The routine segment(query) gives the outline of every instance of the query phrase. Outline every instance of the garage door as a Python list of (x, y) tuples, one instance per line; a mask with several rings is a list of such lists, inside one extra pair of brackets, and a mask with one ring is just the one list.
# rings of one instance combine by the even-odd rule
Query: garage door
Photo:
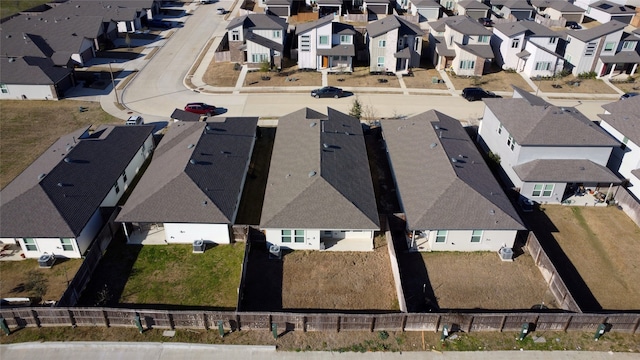
[(631, 21), (633, 17), (633, 15), (628, 15), (630, 16), (618, 16), (612, 17), (612, 20), (616, 20), (621, 22), (625, 24), (630, 24)]
[(367, 5), (367, 11), (371, 13), (383, 15), (384, 14), (386, 14), (387, 6), (385, 5)]
[(519, 20), (523, 20), (528, 18), (531, 16), (531, 12), (529, 11), (512, 11), (511, 14), (513, 16), (517, 19)]

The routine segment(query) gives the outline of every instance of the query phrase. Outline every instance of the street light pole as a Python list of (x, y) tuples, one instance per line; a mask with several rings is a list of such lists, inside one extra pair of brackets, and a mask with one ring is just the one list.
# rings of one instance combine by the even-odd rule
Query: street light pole
[(120, 104), (117, 93), (117, 90), (115, 84), (111, 62), (109, 62), (110, 75), (111, 77), (112, 85), (115, 96), (116, 102), (118, 104)]

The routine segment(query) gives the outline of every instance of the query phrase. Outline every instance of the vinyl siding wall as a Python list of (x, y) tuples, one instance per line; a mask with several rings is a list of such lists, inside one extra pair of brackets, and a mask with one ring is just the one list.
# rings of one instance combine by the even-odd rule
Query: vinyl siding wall
[(183, 243), (190, 244), (197, 240), (203, 240), (207, 243), (226, 244), (230, 243), (230, 232), (228, 224), (219, 224), (175, 223), (164, 223), (164, 228), (166, 239), (168, 243)]

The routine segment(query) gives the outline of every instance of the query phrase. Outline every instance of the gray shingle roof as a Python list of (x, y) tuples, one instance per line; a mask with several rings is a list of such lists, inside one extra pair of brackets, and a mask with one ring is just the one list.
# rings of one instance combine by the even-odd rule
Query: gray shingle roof
[(82, 136), (83, 131), (78, 131), (60, 139), (1, 192), (0, 229), (0, 237), (77, 237), (87, 224), (132, 159), (138, 154), (139, 149), (152, 132), (153, 126), (113, 126), (100, 129), (90, 136)]
[(279, 17), (274, 15), (258, 14), (249, 14), (234, 19), (227, 25), (226, 29), (231, 29), (236, 27), (242, 24), (243, 30), (262, 30), (266, 29), (271, 30), (283, 30), (287, 28), (287, 24), (285, 20)]
[(457, 46), (465, 51), (485, 59), (493, 59), (494, 55), (493, 51), (489, 43), (483, 44), (475, 44), (463, 45), (459, 43), (456, 43)]
[(541, 7), (550, 8), (557, 10), (564, 13), (583, 13), (585, 10), (567, 1), (561, 0), (532, 0), (531, 4), (536, 7), (541, 8)]
[(546, 101), (542, 98), (532, 94), (514, 85), (511, 85), (514, 91), (513, 98), (522, 98), (526, 101), (531, 105), (538, 106), (547, 106), (552, 105)]
[(31, 57), (17, 58), (10, 59), (3, 56), (0, 59), (0, 82), (8, 84), (43, 85), (51, 85), (56, 84), (67, 77), (71, 75), (72, 71), (71, 69), (55, 66), (52, 60), (48, 58)]
[(590, 4), (589, 7), (593, 9), (597, 9), (612, 15), (624, 15), (622, 14), (634, 15), (635, 13), (634, 9), (626, 6), (617, 4), (606, 0), (602, 0)]
[(300, 24), (296, 26), (295, 33), (297, 35), (326, 24), (333, 21), (334, 17), (333, 13), (332, 15), (325, 16), (317, 20)]
[(416, 35), (420, 36), (424, 35), (424, 31), (418, 25), (408, 21), (395, 15), (392, 15), (370, 23), (365, 27), (370, 37), (376, 37), (395, 29), (399, 29), (398, 34), (399, 36), (408, 35)]
[(503, 126), (516, 141), (519, 145), (579, 146), (617, 146), (618, 142), (573, 107), (562, 107), (531, 104), (531, 100), (534, 94), (526, 98), (484, 99), (486, 106), (497, 118)]
[(232, 117), (213, 122), (180, 122), (172, 125), (156, 150), (151, 163), (124, 206), (117, 219), (122, 222), (164, 222), (233, 224), (248, 167), (255, 138), (257, 118), (247, 117)]
[(397, 183), (397, 188), (406, 217), (408, 228), (412, 230), (498, 229), (511, 230), (525, 230), (524, 225), (509, 200), (459, 121), (434, 110), (430, 110), (406, 120), (385, 120), (381, 122), (392, 169)]
[(490, 7), (483, 3), (476, 0), (463, 0), (458, 2), (458, 5), (465, 9), (479, 9), (486, 10), (490, 9)]
[(567, 30), (567, 34), (575, 38), (584, 42), (590, 41), (620, 30), (624, 29), (626, 25), (624, 23), (614, 20), (610, 21), (595, 27), (587, 29), (577, 30)]
[(600, 60), (606, 63), (625, 63), (627, 64), (640, 63), (640, 54), (634, 51), (621, 51), (612, 56), (600, 56)]
[(411, 1), (418, 9), (429, 8), (439, 8), (440, 4), (434, 0), (413, 0)]
[(304, 108), (279, 119), (265, 195), (260, 228), (298, 228), (356, 230), (379, 230), (378, 214), (361, 124), (356, 119), (328, 107), (328, 116), (307, 108)]
[(201, 116), (198, 114), (189, 112), (179, 109), (176, 108), (172, 114), (170, 115), (171, 119), (174, 119), (182, 121), (191, 121), (196, 122), (200, 120)]
[(636, 144), (640, 144), (640, 96), (635, 96), (601, 106), (611, 114), (598, 114), (599, 117)]
[(348, 45), (336, 45), (329, 49), (317, 49), (317, 54), (323, 56), (355, 56), (355, 46), (352, 44)]
[(454, 16), (456, 17), (445, 18), (444, 21), (445, 24), (454, 30), (462, 34), (469, 35), (484, 35), (488, 36), (492, 35), (492, 31), (487, 29), (478, 22), (468, 17), (464, 16)]
[(596, 182), (605, 183), (620, 183), (620, 179), (606, 167), (584, 159), (539, 159), (514, 166), (513, 169), (521, 180), (527, 182), (549, 182), (572, 183)]
[(499, 23), (494, 25), (494, 29), (497, 30), (507, 36), (510, 37), (527, 31), (528, 29), (524, 27), (521, 23), (522, 22), (507, 22), (503, 23)]
[(250, 32), (246, 34), (245, 39), (247, 41), (253, 42), (262, 46), (281, 52), (283, 51), (283, 44), (278, 43), (270, 39), (261, 36), (251, 32)]

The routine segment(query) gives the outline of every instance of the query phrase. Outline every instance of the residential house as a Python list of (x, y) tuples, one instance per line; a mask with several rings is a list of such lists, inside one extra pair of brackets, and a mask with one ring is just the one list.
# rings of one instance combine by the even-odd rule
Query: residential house
[(627, 188), (640, 202), (640, 96), (635, 96), (604, 105), (602, 106), (606, 113), (597, 115), (601, 118), (600, 126), (621, 143), (621, 146), (614, 148), (609, 166), (613, 170), (618, 172), (623, 178), (627, 180)]
[(439, 19), (442, 15), (442, 10), (440, 5), (437, 1), (433, 0), (407, 0), (407, 6), (410, 13), (414, 16), (418, 16), (420, 22), (425, 21), (431, 21)]
[(286, 249), (303, 250), (344, 250), (373, 251), (373, 236), (380, 226), (363, 133), (359, 120), (330, 108), (326, 116), (307, 107), (279, 118), (267, 182), (260, 224), (266, 236), (267, 246), (276, 245)]
[[(585, 10), (587, 10), (590, 5), (599, 1), (600, 0), (576, 0), (573, 4)], [(628, 2), (634, 2), (631, 0), (610, 0), (610, 2), (616, 5), (620, 6), (624, 6)]]
[(489, 70), (494, 56), (490, 43), (492, 31), (487, 29), (478, 22), (466, 16), (453, 16), (430, 22), (431, 31), (429, 35), (429, 57), (438, 70), (448, 69), (461, 76), (481, 76)]
[(573, 21), (579, 24), (583, 22), (585, 10), (567, 1), (561, 0), (531, 0), (531, 4), (537, 13), (552, 20), (557, 20), (564, 19), (567, 21)]
[(334, 21), (335, 19), (334, 15), (330, 15), (315, 21), (299, 24), (296, 28), (296, 32), (298, 47), (298, 67), (301, 69), (315, 69), (319, 71), (326, 69), (333, 72), (351, 72), (353, 69), (353, 59), (355, 55), (355, 51), (354, 38), (356, 34), (353, 26)]
[(396, 15), (392, 15), (379, 20), (369, 23), (366, 28), (366, 41), (368, 46), (370, 59), (370, 72), (383, 72), (399, 74), (405, 74), (409, 72), (410, 68), (419, 66), (422, 49), (422, 38), (424, 31), (420, 29), (419, 25), (408, 21)]
[(618, 4), (615, 2), (606, 0), (602, 0), (589, 4), (586, 10), (586, 16), (603, 24), (610, 21), (618, 21), (629, 25), (631, 21), (636, 13), (634, 8), (627, 6)]
[(330, 15), (339, 16), (343, 14), (343, 0), (314, 0), (320, 17), (324, 17)]
[(111, 126), (101, 127), (92, 132), (88, 127), (79, 130), (60, 138), (26, 169), (0, 192), (0, 237), (3, 243), (17, 242), (27, 258), (37, 258), (45, 254), (63, 258), (81, 258), (89, 248), (98, 233), (112, 216), (120, 199), (134, 180), (154, 147), (152, 132), (153, 126)]
[[(574, 203), (580, 205), (604, 204), (604, 198), (613, 194), (610, 188), (621, 183), (618, 177), (606, 167), (614, 147), (620, 146), (618, 142), (574, 107), (557, 107), (540, 98), (514, 86), (514, 98), (496, 99), (484, 99), (485, 109), (478, 133), (481, 146), (499, 157), (501, 168), (508, 182), (524, 197), (542, 203)], [(596, 196), (587, 195), (590, 189)]]
[(156, 150), (153, 160), (123, 207), (116, 221), (123, 223), (127, 240), (133, 243), (192, 243), (198, 239), (208, 243), (226, 244), (231, 242), (231, 225), (235, 224), (236, 217), (256, 137), (257, 117), (231, 117), (204, 122), (176, 122), (170, 127)]
[(249, 14), (233, 19), (226, 27), (229, 44), (231, 61), (245, 64), (253, 68), (259, 68), (263, 62), (268, 62), (272, 67), (281, 68), (282, 62), (282, 54), (286, 36), (287, 24), (284, 19), (278, 17), (273, 15), (259, 14)]
[(196, 122), (200, 121), (202, 115), (190, 112), (189, 112), (179, 109), (176, 108), (171, 115), (170, 118), (175, 121), (185, 121)]
[(566, 66), (574, 75), (594, 71), (598, 77), (615, 75), (621, 73), (633, 74), (636, 70), (640, 59), (636, 49), (640, 36), (635, 33), (630, 34), (624, 32), (625, 24), (617, 21), (612, 21), (589, 29), (579, 30), (568, 30), (564, 57)]
[(476, 0), (462, 0), (457, 3), (457, 15), (464, 15), (476, 20), (483, 18), (489, 18), (491, 13), (490, 11), (490, 7), (484, 3)]
[(363, 10), (367, 13), (369, 21), (375, 20), (379, 20), (383, 18), (388, 14), (389, 14), (391, 10), (390, 5), (391, 4), (389, 0), (363, 0), (362, 3)]
[(512, 248), (518, 231), (526, 229), (516, 211), (463, 127), (458, 120), (434, 110), (430, 110), (405, 120), (382, 120), (381, 124), (397, 192), (406, 221), (408, 248), (414, 251), (498, 251), (502, 248)]
[(492, 11), (495, 13), (498, 18), (510, 19), (514, 21), (524, 20), (533, 18), (535, 14), (535, 10), (529, 3), (527, 0), (491, 0)]
[(263, 7), (265, 7), (265, 11), (267, 15), (273, 15), (281, 17), (287, 20), (293, 13), (293, 0), (267, 0), (263, 2)]
[(513, 69), (524, 74), (531, 79), (537, 76), (549, 77), (559, 73), (564, 69), (564, 58), (556, 52), (561, 34), (533, 21), (520, 21), (516, 22), (501, 23), (494, 26), (494, 33), (491, 39), (491, 43), (495, 56), (496, 63), (504, 69)]

